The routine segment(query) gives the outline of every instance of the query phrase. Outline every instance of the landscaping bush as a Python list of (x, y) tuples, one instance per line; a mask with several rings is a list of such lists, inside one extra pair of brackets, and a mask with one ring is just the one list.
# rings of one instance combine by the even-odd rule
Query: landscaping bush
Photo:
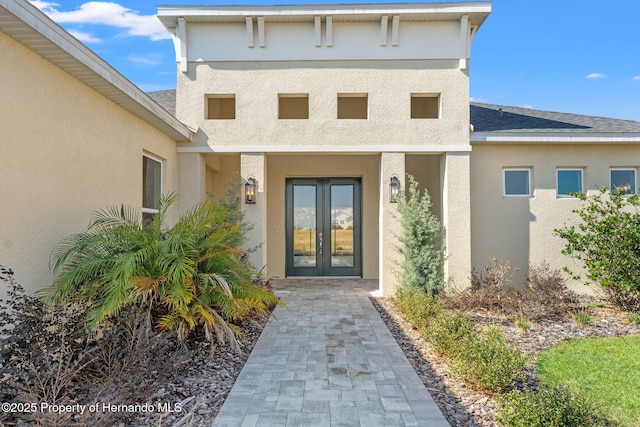
[(505, 395), (499, 406), (499, 412), (495, 420), (502, 426), (507, 427), (599, 427), (615, 425), (601, 416), (589, 402), (572, 394), (568, 391), (560, 388), (543, 387), (537, 390), (528, 390), (521, 391), (515, 390)]
[(493, 392), (500, 392), (513, 384), (516, 379), (524, 373), (527, 359), (521, 351), (509, 345), (502, 331), (496, 326), (488, 326), (472, 335), (471, 339), (461, 345), (452, 364), (452, 369), (454, 373), (462, 378), (467, 382), (483, 389)]
[[(600, 284), (607, 292), (612, 302), (628, 311), (640, 311), (640, 271), (637, 267), (640, 263), (640, 201), (637, 195), (625, 197), (624, 190), (610, 190), (603, 187), (598, 193), (590, 196), (580, 193), (576, 195), (584, 202), (583, 206), (572, 211), (579, 217), (580, 223), (576, 225), (566, 225), (562, 228), (555, 229), (553, 233), (567, 241), (562, 253), (576, 260), (586, 271), (587, 284), (594, 282)], [(569, 267), (564, 268), (577, 280), (581, 279), (580, 275), (573, 272)]]
[(474, 332), (474, 327), (473, 322), (470, 317), (462, 313), (446, 310), (442, 310), (428, 325), (422, 332), (423, 337), (442, 355), (451, 359), (455, 359), (458, 355), (469, 343), (473, 338)]
[(401, 283), (406, 286), (418, 288), (427, 293), (437, 294), (444, 286), (443, 263), (441, 231), (441, 225), (435, 216), (431, 212), (432, 203), (426, 189), (421, 192), (418, 187), (418, 183), (409, 174), (408, 179), (409, 184), (406, 193), (401, 195), (398, 205), (402, 230), (399, 237), (400, 243), (399, 250), (403, 257), (401, 268)]
[[(45, 402), (51, 405), (69, 403), (79, 389), (78, 377), (86, 373), (96, 358), (96, 348), (91, 343), (82, 322), (84, 313), (81, 305), (70, 307), (57, 306), (48, 308), (39, 300), (26, 294), (23, 288), (16, 282), (10, 269), (0, 266), (0, 283), (6, 285), (6, 299), (0, 303), (0, 400), (7, 403), (22, 404)], [(39, 406), (34, 410), (24, 411), (20, 414), (4, 411), (0, 414), (0, 423), (18, 416), (33, 425), (60, 426), (70, 425), (70, 415), (47, 412), (39, 412)]]
[(511, 283), (512, 276), (510, 262), (494, 258), (491, 265), (484, 267), (484, 274), (473, 270), (471, 279), (472, 283), (471, 288), (460, 291), (447, 291), (440, 294), (442, 302), (449, 308), (466, 311), (486, 310), (499, 313), (509, 318), (514, 319), (525, 317), (529, 319), (535, 320), (548, 316), (561, 316), (573, 313), (579, 307), (579, 298), (574, 292), (567, 288), (565, 280), (562, 276), (560, 270), (551, 269), (547, 263), (530, 266), (525, 285), (516, 286)]
[(269, 307), (279, 301), (268, 289), (255, 284), (258, 275), (244, 262), (244, 252), (239, 248), (244, 238), (242, 224), (238, 219), (238, 208), (231, 209), (222, 204), (204, 203), (196, 206), (171, 227), (166, 226), (166, 218), (174, 198), (170, 196), (160, 200), (159, 211), (152, 220), (143, 222), (140, 213), (132, 207), (116, 207), (96, 212), (87, 232), (74, 235), (64, 240), (52, 255), (54, 271), (57, 275), (54, 284), (42, 293), (50, 303), (68, 300), (89, 302), (87, 320), (93, 329), (128, 306), (137, 306), (150, 309), (153, 324), (164, 330), (176, 331), (181, 340), (200, 327), (211, 344), (228, 342), (239, 352), (237, 323), (253, 312), (266, 313)]
[(439, 314), (442, 310), (442, 306), (438, 299), (432, 295), (425, 293), (419, 289), (406, 286), (398, 287), (391, 302), (402, 312), (405, 319), (414, 325), (417, 329), (421, 330), (425, 328), (431, 320)]

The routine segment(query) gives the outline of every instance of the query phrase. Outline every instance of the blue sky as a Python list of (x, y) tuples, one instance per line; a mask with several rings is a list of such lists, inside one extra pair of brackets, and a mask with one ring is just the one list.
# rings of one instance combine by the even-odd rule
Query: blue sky
[[(476, 36), (472, 49), (470, 75), (472, 100), (489, 103), (618, 118), (640, 121), (640, 35), (637, 29), (637, 20), (640, 15), (640, 0), (495, 0), (492, 13)], [(116, 0), (110, 1), (41, 0), (32, 2), (77, 37), (120, 72), (145, 91), (175, 88), (176, 68), (172, 41), (154, 16), (158, 4), (213, 4), (194, 0), (177, 0), (159, 3), (151, 1)], [(329, 1), (242, 1), (226, 0), (219, 4), (246, 4), (333, 3)], [(376, 1), (351, 1), (344, 3), (376, 3)]]

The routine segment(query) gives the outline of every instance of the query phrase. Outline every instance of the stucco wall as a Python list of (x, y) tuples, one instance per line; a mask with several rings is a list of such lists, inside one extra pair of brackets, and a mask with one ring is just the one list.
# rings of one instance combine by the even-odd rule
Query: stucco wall
[(67, 235), (85, 230), (94, 210), (124, 203), (142, 207), (142, 154), (147, 152), (164, 160), (164, 191), (176, 191), (176, 156), (175, 141), (140, 120), (8, 37), (0, 33), (0, 51), (5, 59), (0, 62), (0, 163), (0, 264), (14, 269), (17, 279), (29, 292), (50, 284), (52, 277), (49, 272), (49, 255), (57, 243)]
[[(466, 72), (457, 68), (457, 61), (330, 61), (324, 62), (316, 61), (241, 63), (190, 63), (188, 74), (179, 73), (177, 91), (177, 117), (186, 124), (200, 127), (194, 145), (222, 147), (245, 146), (341, 146), (359, 147), (370, 146), (396, 146), (400, 152), (410, 145), (464, 146), (469, 144), (469, 130), (468, 77)], [(205, 94), (236, 94), (236, 118), (232, 120), (205, 120)], [(278, 93), (309, 94), (309, 118), (300, 120), (278, 119)], [(368, 94), (368, 119), (337, 119), (337, 97), (338, 93), (353, 93)], [(439, 119), (410, 119), (411, 93), (440, 93), (441, 110)]]
[[(593, 192), (595, 187), (609, 186), (609, 168), (638, 168), (640, 164), (640, 148), (632, 145), (599, 145), (593, 144), (571, 145), (485, 145), (478, 143), (473, 146), (471, 161), (472, 241), (472, 265), (480, 271), (493, 257), (511, 260), (511, 267), (521, 269), (514, 273), (514, 283), (523, 283), (529, 264), (539, 264), (544, 261), (559, 269), (566, 265), (575, 266), (574, 261), (560, 254), (565, 242), (552, 234), (554, 229), (576, 220), (576, 215), (570, 211), (580, 206), (580, 200), (572, 198), (557, 198), (556, 193), (556, 168), (583, 168), (583, 190)], [(531, 178), (533, 189), (533, 197), (517, 198), (503, 196), (503, 168), (531, 168)], [(576, 283), (571, 283), (575, 288), (583, 291), (588, 290)]]

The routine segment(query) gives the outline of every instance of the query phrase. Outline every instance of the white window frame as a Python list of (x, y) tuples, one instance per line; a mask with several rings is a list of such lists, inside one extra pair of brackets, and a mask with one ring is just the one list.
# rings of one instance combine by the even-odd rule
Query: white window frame
[(631, 167), (612, 167), (610, 168), (609, 169), (609, 189), (613, 189), (612, 184), (612, 172), (615, 171), (632, 171), (633, 173), (634, 181), (633, 185), (634, 189), (634, 192), (622, 195), (625, 197), (629, 197), (633, 195), (638, 194), (637, 177), (637, 168)]
[(560, 167), (556, 169), (556, 198), (576, 198), (568, 194), (563, 194), (559, 193), (559, 172), (564, 171), (572, 172), (570, 171), (580, 172), (580, 188), (579, 192), (584, 192), (584, 168), (570, 168)]
[[(532, 198), (532, 168), (524, 168), (503, 168), (503, 197), (514, 198)], [(506, 189), (506, 180), (507, 172), (516, 172), (519, 171), (526, 171), (528, 174), (528, 194), (507, 194)]]
[[(145, 157), (160, 164), (160, 195), (164, 194), (164, 160), (158, 157), (145, 152), (143, 155), (143, 161)], [(142, 206), (142, 213), (156, 214), (160, 211), (157, 209), (149, 208)], [(146, 189), (144, 187), (144, 177), (143, 175), (142, 188), (143, 195)], [(142, 204), (144, 204), (144, 198), (143, 196)]]

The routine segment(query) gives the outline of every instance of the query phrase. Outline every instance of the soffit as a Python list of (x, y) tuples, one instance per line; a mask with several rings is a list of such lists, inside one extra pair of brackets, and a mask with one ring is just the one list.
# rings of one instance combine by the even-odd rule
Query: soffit
[(132, 83), (89, 49), (25, 0), (0, 0), (0, 30), (23, 45), (36, 53), (137, 117), (143, 120), (177, 141), (184, 142), (190, 140), (191, 133), (187, 127), (172, 116)]

